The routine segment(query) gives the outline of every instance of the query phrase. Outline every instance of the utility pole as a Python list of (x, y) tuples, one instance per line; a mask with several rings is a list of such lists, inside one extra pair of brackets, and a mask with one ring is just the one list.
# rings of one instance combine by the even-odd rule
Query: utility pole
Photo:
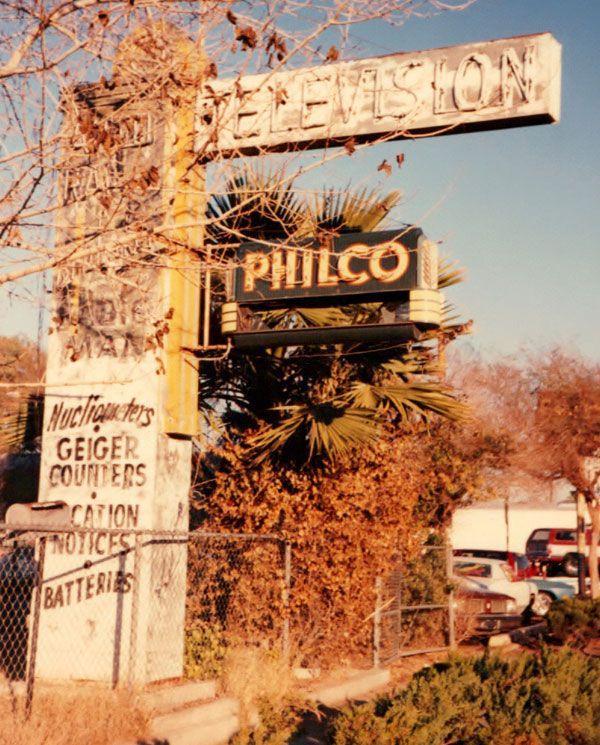
[(586, 593), (586, 575), (587, 571), (586, 552), (585, 513), (585, 499), (583, 494), (577, 490), (576, 497), (577, 542), (578, 572), (578, 594), (583, 597)]

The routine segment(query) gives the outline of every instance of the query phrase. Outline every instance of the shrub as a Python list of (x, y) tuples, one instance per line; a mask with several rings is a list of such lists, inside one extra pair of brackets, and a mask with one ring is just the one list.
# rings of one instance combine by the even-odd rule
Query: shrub
[(283, 706), (276, 706), (263, 698), (258, 704), (259, 725), (254, 729), (244, 728), (230, 739), (230, 745), (287, 745), (292, 737), (298, 732), (301, 719), (302, 709), (297, 702), (289, 701)]
[(220, 677), (223, 671), (226, 647), (223, 637), (223, 632), (218, 624), (212, 624), (196, 619), (185, 632), (184, 651), (184, 667), (186, 677), (193, 679), (210, 679)]
[(556, 651), (544, 647), (539, 656), (523, 655), (517, 660), (505, 661), (496, 656), (480, 658), (451, 657), (450, 661), (425, 670), (414, 676), (407, 688), (392, 696), (346, 709), (333, 723), (330, 738), (334, 745), (440, 745), (451, 742), (463, 745), (596, 745), (600, 740), (600, 664), (567, 648)]
[(557, 603), (553, 603), (546, 618), (549, 631), (564, 643), (577, 647), (582, 647), (592, 638), (600, 636), (600, 600), (596, 600), (576, 598), (566, 598)]

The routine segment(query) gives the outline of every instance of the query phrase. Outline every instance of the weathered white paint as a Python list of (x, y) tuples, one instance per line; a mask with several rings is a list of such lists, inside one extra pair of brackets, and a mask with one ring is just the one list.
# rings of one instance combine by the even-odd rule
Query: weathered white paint
[[(40, 501), (63, 499), (70, 507), (73, 527), (94, 528), (94, 533), (62, 532), (47, 542), (36, 674), (40, 678), (87, 679), (115, 682), (131, 679), (141, 682), (176, 677), (182, 674), (183, 638), (173, 630), (183, 628), (186, 567), (186, 545), (180, 541), (156, 546), (146, 539), (141, 548), (138, 580), (135, 576), (134, 551), (137, 530), (187, 530), (188, 520), (188, 496), (190, 472), (190, 442), (173, 440), (160, 432), (160, 378), (156, 375), (154, 359), (140, 362), (136, 371), (123, 369), (123, 376), (136, 374), (136, 380), (123, 384), (105, 383), (96, 385), (76, 384), (47, 391), (42, 457)], [(129, 660), (132, 617), (137, 618), (135, 633), (135, 659)], [(89, 366), (89, 361), (75, 362), (67, 373)]]
[[(101, 231), (87, 243), (76, 260), (67, 261), (54, 273), (54, 326), (49, 342), (39, 501), (63, 500), (69, 506), (73, 530), (47, 540), (35, 676), (45, 679), (84, 679), (114, 683), (143, 683), (182, 676), (187, 544), (183, 541), (165, 539), (158, 545), (140, 530), (186, 531), (188, 527), (188, 500), (191, 472), (191, 443), (167, 436), (168, 385), (163, 337), (168, 340), (170, 308), (177, 302), (163, 277), (162, 263), (150, 237), (123, 230), (115, 233)], [(110, 174), (115, 164), (103, 153), (93, 156), (83, 152), (76, 138), (63, 185), (64, 198), (81, 197), (81, 201), (61, 206), (59, 236), (68, 240), (82, 236), (82, 225), (93, 234), (106, 218), (106, 208), (93, 192), (103, 168)], [(118, 161), (133, 171), (141, 162), (156, 165), (164, 178), (166, 122), (158, 116), (134, 149), (125, 141)], [(162, 210), (160, 189), (135, 202), (133, 195), (119, 215), (125, 221), (149, 214), (148, 225)], [(135, 547), (140, 544), (139, 562), (135, 563)], [(94, 183), (88, 180), (98, 164)]]
[(195, 150), (205, 156), (245, 154), (269, 150), (322, 147), (326, 143), (408, 138), (424, 134), (442, 134), (543, 123), (558, 122), (560, 114), (561, 45), (548, 33), (533, 35), (409, 53), (405, 53), (309, 68), (210, 81), (202, 86), (197, 104)]

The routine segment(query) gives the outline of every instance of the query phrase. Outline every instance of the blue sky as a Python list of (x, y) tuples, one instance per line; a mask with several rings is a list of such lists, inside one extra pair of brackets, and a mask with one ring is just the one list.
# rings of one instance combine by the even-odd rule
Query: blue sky
[[(376, 22), (356, 28), (350, 39), (362, 47), (357, 56), (375, 56), (550, 31), (563, 47), (562, 111), (560, 124), (399, 142), (376, 146), (322, 167), (317, 180), (328, 186), (357, 181), (403, 191), (405, 196), (397, 218), (421, 225), (430, 239), (443, 241), (443, 250), (466, 268), (466, 282), (447, 293), (464, 319), (474, 319), (474, 331), (466, 343), (486, 356), (509, 355), (524, 350), (537, 350), (560, 345), (600, 362), (600, 254), (596, 232), (596, 207), (600, 189), (600, 149), (595, 131), (600, 120), (599, 80), (600, 56), (597, 38), (600, 27), (600, 0), (479, 0), (462, 12), (443, 12), (430, 18), (410, 18), (402, 27)], [(27, 314), (14, 310), (0, 318), (0, 333), (25, 333), (35, 339), (38, 315), (29, 307)], [(383, 159), (393, 162), (400, 151), (406, 156), (403, 166), (388, 178), (376, 168)]]
[(466, 282), (448, 291), (448, 296), (464, 317), (474, 319), (475, 329), (467, 343), (488, 357), (544, 349), (558, 344), (593, 361), (600, 362), (600, 251), (596, 223), (600, 188), (600, 148), (596, 131), (600, 120), (600, 54), (597, 35), (600, 30), (600, 2), (596, 0), (479, 0), (463, 12), (447, 12), (428, 19), (413, 18), (397, 29), (380, 23), (361, 30), (361, 39), (379, 39), (369, 47), (374, 54), (410, 51), (549, 31), (563, 45), (561, 122), (557, 124), (400, 142), (377, 146), (354, 160), (355, 174), (371, 171), (386, 157), (391, 163), (399, 152), (406, 154), (402, 168), (381, 184), (404, 191), (405, 200), (398, 213), (403, 220), (419, 223), (431, 239), (444, 241), (443, 250), (467, 269)]

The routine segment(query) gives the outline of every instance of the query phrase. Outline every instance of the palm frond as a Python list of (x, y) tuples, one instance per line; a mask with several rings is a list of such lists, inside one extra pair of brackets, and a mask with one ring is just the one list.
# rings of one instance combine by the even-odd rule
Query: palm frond
[(368, 232), (381, 224), (388, 216), (390, 210), (398, 204), (402, 196), (400, 192), (395, 190), (381, 198), (379, 189), (368, 190), (364, 188), (356, 193), (348, 189), (339, 191), (332, 189), (323, 194), (315, 195), (310, 209), (317, 228), (321, 230), (343, 232)]
[(453, 420), (463, 419), (467, 413), (467, 408), (437, 382), (425, 383), (416, 383), (408, 381), (404, 381), (397, 384), (370, 385), (365, 383), (356, 383), (351, 386), (347, 395), (348, 400), (354, 405), (367, 406), (374, 410), (385, 410), (391, 407), (406, 421), (410, 412), (416, 413), (420, 416), (426, 418), (434, 414)]
[(465, 272), (464, 268), (460, 267), (456, 261), (451, 261), (446, 257), (442, 257), (439, 263), (438, 270), (438, 288), (443, 289), (459, 283), (463, 281)]
[[(308, 462), (313, 456), (336, 458), (375, 438), (382, 423), (438, 415), (453, 420), (464, 418), (467, 409), (440, 383), (431, 346), (417, 345), (412, 351), (392, 345), (365, 345), (340, 345), (329, 347), (329, 353), (308, 357), (302, 349), (286, 348), (266, 350), (261, 356), (233, 352), (206, 382), (206, 390), (213, 386), (215, 400), (221, 400), (224, 421), (238, 426), (240, 432), (252, 432), (247, 439), (251, 458), (256, 464), (273, 456)], [(208, 210), (209, 224), (207, 231), (213, 243), (226, 242), (229, 250), (245, 240), (271, 242), (313, 239), (321, 230), (339, 233), (371, 231), (381, 226), (391, 210), (402, 198), (398, 190), (382, 196), (379, 189), (331, 189), (310, 199), (300, 198), (282, 170), (254, 164), (232, 173), (224, 192), (211, 198)], [(353, 325), (379, 322), (385, 305), (380, 303), (353, 303), (340, 307), (303, 307), (260, 310), (261, 321), (270, 328), (294, 328)], [(453, 334), (457, 319), (451, 305), (444, 306), (442, 327), (425, 335), (427, 341)], [(460, 281), (464, 272), (453, 263), (443, 259), (439, 271), (439, 287), (447, 287)]]
[(293, 328), (314, 327), (342, 325), (349, 322), (346, 314), (343, 308), (331, 307), (319, 307), (287, 308), (265, 311), (260, 314), (264, 322), (271, 328)]
[(396, 386), (387, 386), (381, 390), (381, 398), (396, 409), (405, 420), (410, 409), (420, 416), (427, 418), (434, 414), (438, 415), (453, 421), (458, 421), (465, 418), (468, 413), (468, 408), (436, 383), (407, 383)]
[(209, 241), (217, 243), (239, 243), (249, 240), (271, 240), (292, 235), (298, 232), (306, 221), (305, 211), (291, 183), (287, 183), (283, 170), (252, 164), (237, 172), (227, 181), (224, 193), (213, 195), (207, 205), (207, 230)]
[(309, 459), (314, 453), (324, 454), (331, 459), (337, 456), (343, 456), (358, 446), (372, 440), (376, 434), (378, 427), (378, 422), (372, 409), (347, 408), (335, 408), (327, 412), (327, 418), (312, 415), (310, 422), (309, 439)]
[(258, 464), (264, 461), (275, 452), (281, 451), (292, 437), (298, 432), (305, 420), (305, 406), (290, 406), (285, 408), (285, 417), (276, 425), (266, 423), (256, 432), (247, 439), (249, 445), (253, 463)]
[(372, 410), (346, 406), (334, 401), (329, 403), (316, 405), (296, 405), (277, 408), (283, 417), (279, 425), (265, 425), (249, 438), (253, 463), (260, 463), (275, 452), (281, 452), (293, 437), (300, 436), (308, 442), (308, 460), (316, 454), (324, 455), (328, 458), (345, 455), (357, 446), (372, 440), (377, 431), (378, 423)]

